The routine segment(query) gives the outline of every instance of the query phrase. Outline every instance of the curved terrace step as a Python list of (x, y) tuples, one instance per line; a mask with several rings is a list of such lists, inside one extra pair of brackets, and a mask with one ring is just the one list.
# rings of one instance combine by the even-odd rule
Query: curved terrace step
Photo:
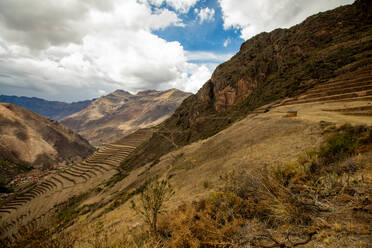
[(97, 174), (93, 172), (92, 174), (91, 170), (86, 170), (77, 168), (73, 167), (75, 168), (70, 168), (69, 170), (74, 173), (77, 174), (81, 173), (82, 174), (87, 175), (85, 176), (89, 177), (89, 179), (94, 177), (98, 175)]
[(104, 171), (108, 171), (111, 169), (106, 168), (106, 167), (99, 163), (89, 163), (84, 161), (83, 160), (82, 165), (92, 168), (100, 169)]
[(58, 176), (65, 180), (71, 182), (74, 186), (76, 183), (77, 182), (73, 179), (68, 177), (69, 176), (63, 175), (63, 172), (56, 175), (57, 176)]
[(306, 99), (294, 99), (283, 102), (282, 105), (289, 105), (306, 103), (317, 102), (323, 102), (337, 100), (349, 100), (356, 99), (360, 97), (367, 97), (372, 96), (372, 90), (367, 90), (369, 91), (364, 91), (349, 93), (323, 97)]
[[(134, 151), (136, 147), (150, 137), (148, 131), (136, 133), (123, 139), (118, 143), (110, 144), (96, 151), (85, 159), (85, 160), (58, 173), (52, 175), (46, 178), (33, 188), (12, 200), (7, 205), (1, 206), (0, 213), (6, 215), (11, 213), (36, 198), (52, 191), (65, 188), (70, 187), (78, 183), (85, 183), (90, 179), (98, 176), (108, 171), (117, 170), (121, 163), (130, 153)], [(6, 225), (1, 227), (3, 231), (7, 232), (24, 219), (24, 216), (18, 216), (10, 223), (6, 223)], [(45, 214), (45, 213), (27, 223), (27, 227), (30, 231), (34, 228)], [(12, 235), (16, 238), (19, 233), (15, 234), (9, 234), (8, 237)]]
[(88, 171), (88, 172), (93, 174), (94, 176), (98, 176), (98, 174), (104, 174), (105, 170), (102, 169), (102, 168), (95, 166), (88, 166), (80, 164), (76, 166), (75, 165), (75, 169)]
[(311, 93), (317, 93), (322, 92), (325, 90), (332, 90), (348, 88), (362, 86), (370, 85), (372, 82), (372, 80), (367, 80), (369, 81), (359, 81), (351, 83), (341, 83), (338, 85), (333, 85), (323, 84), (316, 86), (313, 88), (308, 90), (306, 93), (310, 94)]
[(354, 84), (353, 86), (345, 85), (339, 87), (335, 87), (323, 89), (318, 89), (315, 91), (309, 91), (302, 95), (302, 96), (307, 98), (309, 97), (313, 97), (320, 96), (328, 94), (340, 94), (350, 92), (360, 91), (367, 90), (371, 90), (372, 88), (372, 81), (368, 81), (370, 82), (364, 82), (356, 86)]

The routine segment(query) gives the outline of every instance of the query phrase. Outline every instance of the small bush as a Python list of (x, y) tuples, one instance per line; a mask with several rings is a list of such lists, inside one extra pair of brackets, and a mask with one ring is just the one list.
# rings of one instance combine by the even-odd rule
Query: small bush
[(364, 126), (358, 126), (344, 125), (335, 132), (329, 136), (323, 144), (319, 147), (318, 155), (321, 159), (324, 164), (328, 164), (336, 162), (356, 154), (361, 150), (364, 146), (372, 144), (372, 129), (368, 128)]
[(120, 172), (116, 174), (109, 179), (105, 184), (106, 187), (110, 188), (114, 187), (117, 183), (125, 179), (129, 174), (128, 172)]
[(327, 139), (326, 144), (320, 146), (319, 155), (326, 164), (329, 164), (338, 160), (342, 159), (343, 157), (350, 156), (355, 152), (356, 148), (356, 142), (355, 138), (353, 134), (349, 132), (340, 132), (342, 133), (337, 133), (332, 135), (328, 138)]
[(162, 207), (165, 201), (169, 200), (174, 193), (174, 191), (168, 182), (164, 180), (160, 181), (157, 181), (149, 185), (145, 185), (140, 195), (140, 204), (138, 207), (133, 200), (131, 208), (136, 212), (142, 217), (146, 224), (148, 224), (152, 233), (155, 237), (157, 234), (157, 226), (158, 216), (162, 211)]
[(210, 185), (209, 181), (204, 181), (203, 183), (203, 187), (206, 189), (210, 187)]

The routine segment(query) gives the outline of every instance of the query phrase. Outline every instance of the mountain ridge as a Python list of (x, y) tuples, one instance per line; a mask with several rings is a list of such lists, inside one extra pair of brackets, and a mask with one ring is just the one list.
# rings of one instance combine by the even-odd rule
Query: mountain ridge
[(62, 119), (61, 123), (79, 132), (83, 137), (87, 138), (90, 142), (98, 145), (104, 143), (111, 143), (125, 135), (133, 132), (138, 129), (156, 125), (168, 118), (181, 103), (186, 98), (192, 94), (184, 92), (177, 89), (170, 89), (165, 91), (149, 90), (140, 92), (133, 94), (122, 90), (118, 90), (97, 99), (84, 109)]

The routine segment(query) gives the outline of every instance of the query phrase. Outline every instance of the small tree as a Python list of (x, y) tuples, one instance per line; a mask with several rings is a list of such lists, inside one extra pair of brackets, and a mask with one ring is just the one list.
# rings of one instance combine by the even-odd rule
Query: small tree
[(157, 181), (147, 186), (143, 191), (140, 196), (140, 206), (137, 206), (132, 200), (132, 204), (131, 208), (139, 214), (144, 220), (146, 224), (148, 224), (153, 235), (157, 235), (157, 222), (158, 214), (162, 213), (161, 209), (164, 202), (170, 199), (173, 195), (174, 191), (168, 181), (163, 180), (161, 181)]

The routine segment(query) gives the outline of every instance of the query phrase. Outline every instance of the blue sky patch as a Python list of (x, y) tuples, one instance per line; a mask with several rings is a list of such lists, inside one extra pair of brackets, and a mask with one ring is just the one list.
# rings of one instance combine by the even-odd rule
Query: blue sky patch
[[(244, 40), (240, 38), (240, 32), (234, 29), (224, 30), (223, 26), (222, 11), (219, 3), (215, 0), (198, 1), (197, 4), (190, 9), (188, 13), (178, 13), (179, 18), (180, 18), (185, 26), (170, 26), (164, 29), (153, 31), (154, 34), (170, 42), (173, 41), (179, 41), (186, 51), (201, 51), (212, 52), (218, 54), (234, 54), (239, 51), (239, 49)], [(197, 10), (206, 9), (204, 8), (214, 9), (214, 18), (211, 20), (206, 20), (201, 23)], [(163, 3), (162, 8), (166, 8), (173, 10), (171, 7)]]

